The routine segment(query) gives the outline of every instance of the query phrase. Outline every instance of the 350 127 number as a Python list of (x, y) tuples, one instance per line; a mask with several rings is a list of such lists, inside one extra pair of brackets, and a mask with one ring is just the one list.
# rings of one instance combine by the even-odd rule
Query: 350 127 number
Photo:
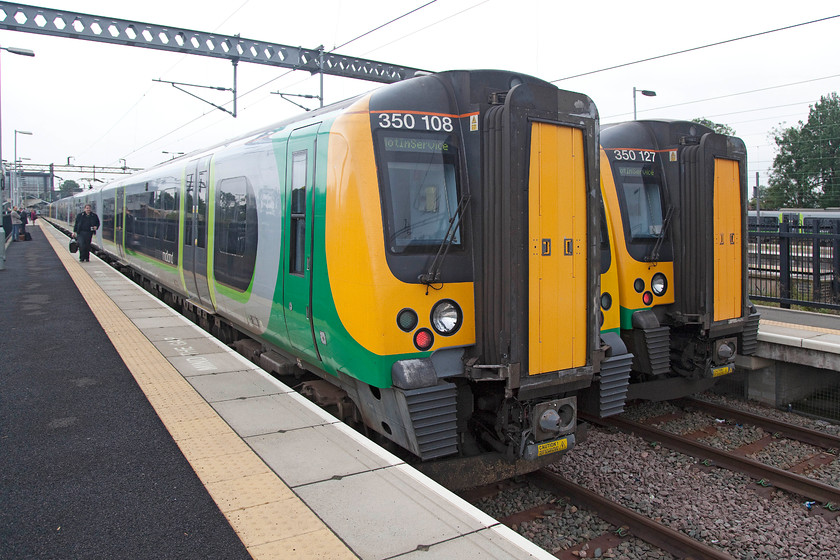
[(656, 162), (656, 152), (644, 150), (629, 150), (626, 149), (622, 150), (613, 150), (614, 159), (617, 161), (629, 161), (652, 162)]
[(453, 127), (452, 118), (447, 116), (431, 115), (418, 115), (398, 113), (381, 113), (378, 115), (379, 127), (384, 128), (433, 131), (438, 132), (453, 132)]

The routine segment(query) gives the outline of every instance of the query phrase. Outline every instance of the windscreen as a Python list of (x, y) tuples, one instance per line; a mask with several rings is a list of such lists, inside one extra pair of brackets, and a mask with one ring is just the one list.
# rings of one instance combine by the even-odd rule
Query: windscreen
[[(448, 136), (424, 133), (396, 133), (390, 132), (379, 134), (379, 166), (383, 176), (382, 195), (383, 209), (386, 225), (386, 245), (391, 253), (397, 254), (436, 251), (444, 240), (457, 211), (459, 196), (457, 165), (457, 151), (448, 140)], [(459, 247), (461, 243), (460, 226), (455, 226), (452, 247)]]
[(655, 239), (662, 233), (663, 213), (660, 182), (652, 164), (630, 163), (617, 163), (613, 164), (616, 170), (616, 180), (619, 184), (619, 192), (623, 199), (622, 211), (625, 215), (625, 227), (632, 241), (651, 239)]

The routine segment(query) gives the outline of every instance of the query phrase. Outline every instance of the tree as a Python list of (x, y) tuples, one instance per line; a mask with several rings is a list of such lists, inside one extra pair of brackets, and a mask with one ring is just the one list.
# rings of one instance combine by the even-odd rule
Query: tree
[(811, 106), (807, 122), (799, 121), (797, 126), (774, 129), (774, 137), (779, 152), (774, 159), (768, 182), (767, 197), (768, 208), (795, 207), (802, 208), (840, 206), (840, 96), (834, 92), (820, 98), (819, 102)]
[(60, 185), (59, 190), (61, 198), (65, 198), (83, 190), (78, 184), (78, 183), (72, 180), (66, 180)]
[(725, 135), (734, 136), (736, 135), (735, 130), (731, 126), (724, 124), (716, 123), (704, 117), (696, 118), (691, 121), (705, 126), (713, 130), (717, 133)]

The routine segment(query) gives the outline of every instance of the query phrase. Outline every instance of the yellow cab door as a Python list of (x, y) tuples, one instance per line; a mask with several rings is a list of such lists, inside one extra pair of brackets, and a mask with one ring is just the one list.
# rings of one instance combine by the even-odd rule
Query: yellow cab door
[(738, 161), (715, 158), (714, 200), (714, 230), (715, 234), (714, 249), (714, 302), (713, 321), (721, 321), (741, 316), (742, 300), (741, 276), (742, 272), (741, 206), (741, 195), (739, 179), (740, 173)]
[(586, 363), (587, 296), (586, 213), (586, 185), (583, 134), (581, 130), (549, 123), (533, 122), (532, 126), (529, 180), (529, 224), (530, 244), (529, 267), (529, 374), (533, 375), (582, 366)]

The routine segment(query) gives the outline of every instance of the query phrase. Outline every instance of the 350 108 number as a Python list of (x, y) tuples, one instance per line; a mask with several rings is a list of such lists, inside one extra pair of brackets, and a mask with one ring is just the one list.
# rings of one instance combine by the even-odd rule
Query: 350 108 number
[(418, 115), (398, 113), (381, 113), (378, 115), (379, 127), (384, 128), (433, 131), (438, 132), (452, 132), (454, 128), (452, 118), (447, 116), (431, 115)]
[(656, 162), (656, 152), (644, 150), (629, 150), (626, 149), (622, 150), (613, 150), (614, 159), (617, 161), (629, 161), (652, 162)]

